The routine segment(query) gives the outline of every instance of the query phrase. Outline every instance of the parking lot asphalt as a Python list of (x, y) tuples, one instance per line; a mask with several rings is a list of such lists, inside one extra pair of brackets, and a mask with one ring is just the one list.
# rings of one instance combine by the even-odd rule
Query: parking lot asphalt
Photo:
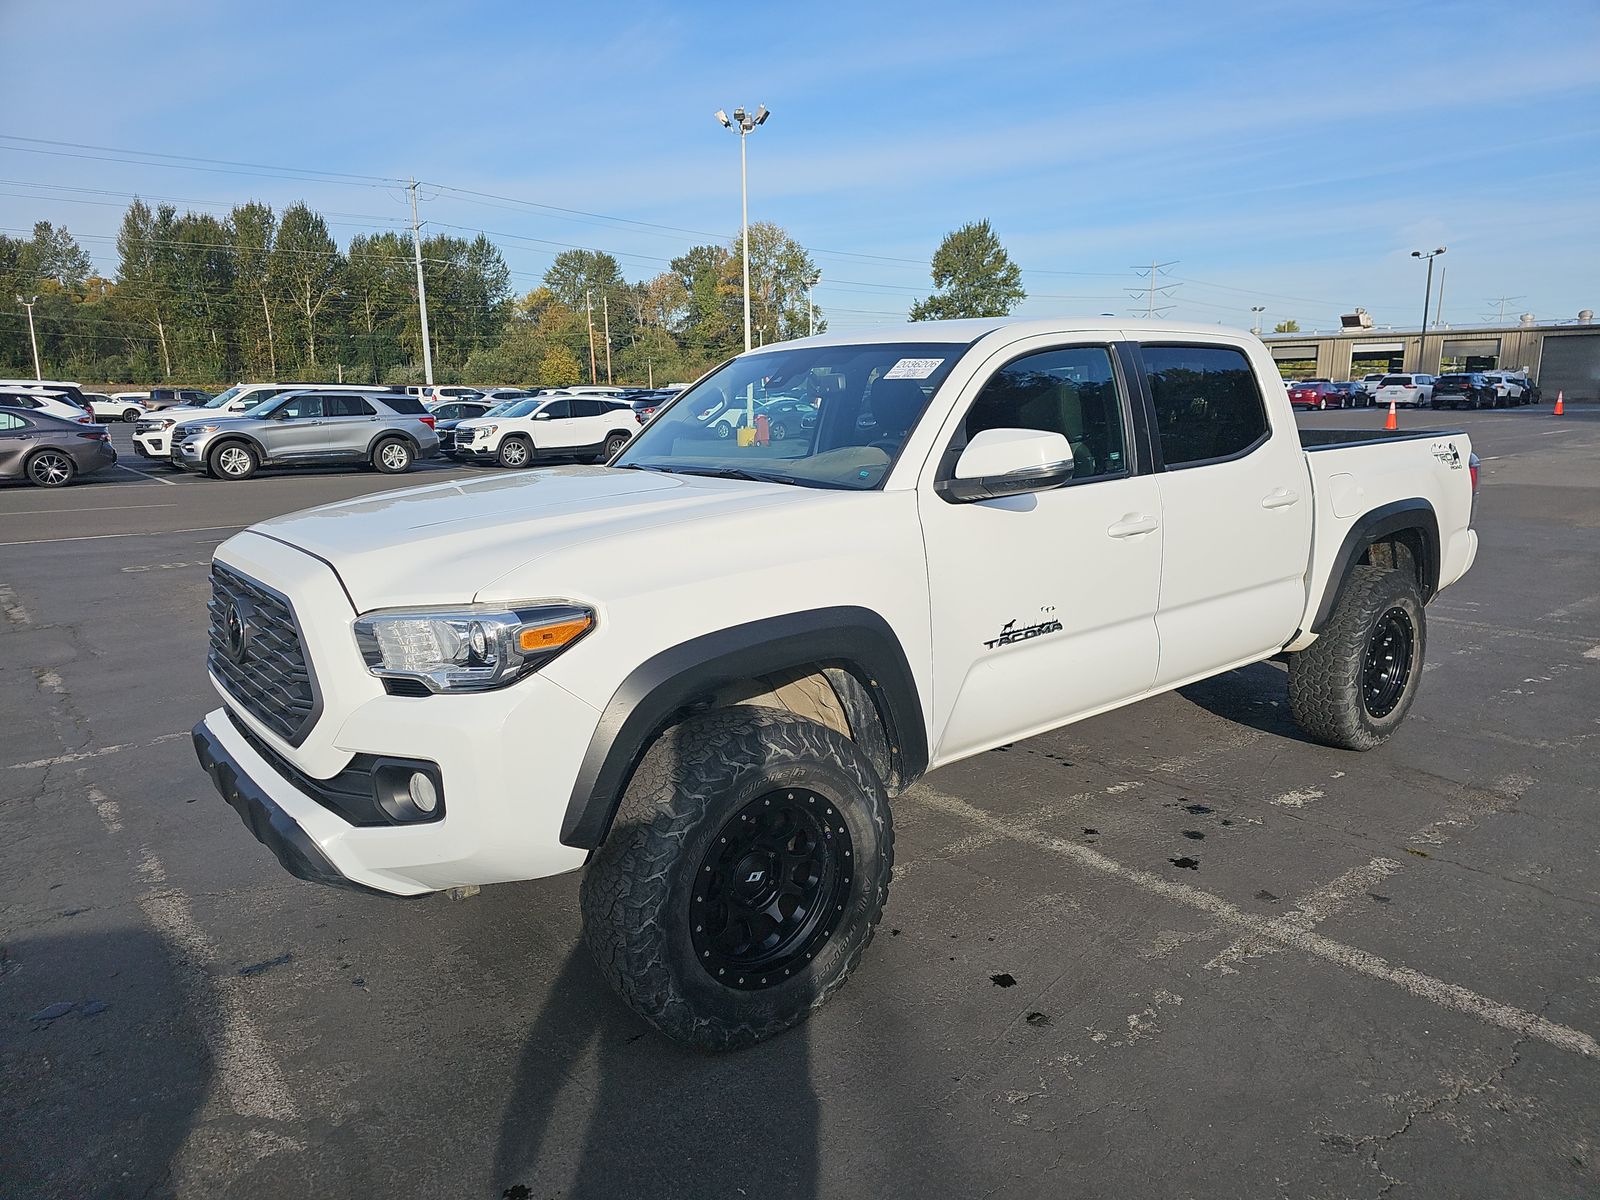
[[(854, 979), (805, 1027), (749, 1051), (715, 1058), (664, 1043), (611, 996), (579, 942), (575, 876), (492, 888), (469, 900), (392, 901), (303, 884), (282, 872), (198, 771), (186, 732), (216, 702), (203, 669), (207, 561), (216, 543), (252, 520), (338, 498), (479, 471), (431, 466), (404, 481), (357, 472), (266, 474), (243, 485), (168, 476), (137, 461), (59, 492), (0, 487), (0, 1194), (10, 1197), (375, 1195), (388, 1197), (1579, 1196), (1600, 1194), (1600, 590), (1600, 412), (1402, 413), (1403, 427), (1465, 427), (1484, 461), (1477, 566), (1431, 606), (1425, 682), (1410, 719), (1388, 745), (1363, 755), (1308, 744), (1289, 721), (1282, 667), (1264, 663), (937, 771), (896, 802), (897, 870), (885, 922)], [(1306, 426), (1374, 427), (1382, 411), (1304, 415)]]

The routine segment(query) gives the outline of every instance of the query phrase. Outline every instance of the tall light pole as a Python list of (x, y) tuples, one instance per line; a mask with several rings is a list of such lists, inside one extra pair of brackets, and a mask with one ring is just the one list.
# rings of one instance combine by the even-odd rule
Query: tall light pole
[(417, 184), (413, 177), (409, 184), (415, 264), (418, 292), (420, 325), (425, 373), (425, 382), (431, 390), (434, 381), (420, 236), (420, 225), (417, 208)]
[(17, 294), (16, 301), (27, 309), (30, 338), (35, 369), (36, 380), (42, 381), (42, 374), (33, 316), (33, 308), (39, 298), (38, 294), (34, 295), (31, 300), (25, 300)]
[(1259, 315), (1265, 311), (1265, 306), (1256, 305), (1251, 307), (1252, 316), (1252, 332), (1259, 336), (1262, 332), (1262, 317)]
[(741, 163), (742, 233), (744, 332), (745, 351), (752, 349), (750, 299), (749, 232), (748, 209), (747, 164), (745, 141), (749, 134), (768, 119), (770, 112), (763, 106), (759, 106), (754, 114), (748, 113), (741, 107), (735, 109), (731, 117), (723, 110), (718, 110), (715, 116), (724, 127), (735, 130), (740, 135)]
[(813, 290), (816, 285), (820, 281), (820, 277), (812, 277), (806, 280), (808, 309), (808, 336), (813, 336), (815, 332), (815, 320)]
[(1419, 341), (1419, 355), (1416, 370), (1423, 371), (1425, 364), (1425, 341), (1428, 324), (1429, 306), (1432, 296), (1432, 288), (1431, 284), (1434, 258), (1446, 252), (1446, 247), (1441, 246), (1431, 252), (1411, 251), (1411, 257), (1427, 260), (1428, 268), (1426, 281), (1424, 310)]

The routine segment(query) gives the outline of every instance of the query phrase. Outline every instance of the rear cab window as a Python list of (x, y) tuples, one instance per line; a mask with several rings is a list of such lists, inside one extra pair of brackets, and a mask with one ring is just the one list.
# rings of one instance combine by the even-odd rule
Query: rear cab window
[(1270, 425), (1261, 391), (1246, 354), (1237, 348), (1220, 346), (1141, 345), (1140, 352), (1148, 379), (1157, 423), (1157, 436), (1167, 470), (1229, 459), (1249, 453), (1270, 438)]

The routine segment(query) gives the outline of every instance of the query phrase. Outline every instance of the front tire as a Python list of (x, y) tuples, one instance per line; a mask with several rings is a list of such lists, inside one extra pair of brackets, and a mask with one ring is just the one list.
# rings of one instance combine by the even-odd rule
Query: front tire
[(1418, 584), (1411, 573), (1358, 564), (1346, 582), (1327, 625), (1312, 646), (1287, 656), (1290, 709), (1302, 730), (1324, 744), (1352, 750), (1369, 750), (1384, 742), (1403, 721), (1413, 703), (1421, 679), (1426, 639), (1425, 613)]
[(717, 1051), (744, 1047), (797, 1025), (842, 985), (869, 944), (887, 898), (893, 859), (893, 827), (882, 781), (855, 743), (822, 725), (774, 710), (737, 706), (707, 713), (666, 731), (640, 761), (608, 837), (588, 866), (581, 889), (585, 936), (602, 970), (627, 1004), (669, 1038)]
[(122, 413), (121, 420), (125, 423), (133, 423), (140, 419), (142, 415), (141, 411), (137, 409), (128, 409)]
[(224, 444), (212, 450), (207, 460), (207, 465), (213, 477), (228, 481), (242, 481), (251, 478), (259, 468), (259, 457), (249, 445), (238, 442)]
[(525, 437), (507, 437), (501, 442), (497, 456), (499, 462), (502, 467), (516, 469), (527, 468), (533, 462), (533, 453), (531, 445)]

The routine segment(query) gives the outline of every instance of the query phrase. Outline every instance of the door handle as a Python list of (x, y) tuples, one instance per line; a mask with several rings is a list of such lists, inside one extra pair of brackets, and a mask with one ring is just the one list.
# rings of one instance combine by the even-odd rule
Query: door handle
[(1280, 487), (1267, 495), (1261, 502), (1262, 507), (1266, 509), (1275, 509), (1289, 507), (1298, 502), (1299, 498), (1298, 493), (1290, 489)]
[(1144, 514), (1129, 513), (1109, 527), (1107, 531), (1109, 536), (1120, 539), (1144, 535), (1155, 531), (1160, 526), (1155, 517)]

